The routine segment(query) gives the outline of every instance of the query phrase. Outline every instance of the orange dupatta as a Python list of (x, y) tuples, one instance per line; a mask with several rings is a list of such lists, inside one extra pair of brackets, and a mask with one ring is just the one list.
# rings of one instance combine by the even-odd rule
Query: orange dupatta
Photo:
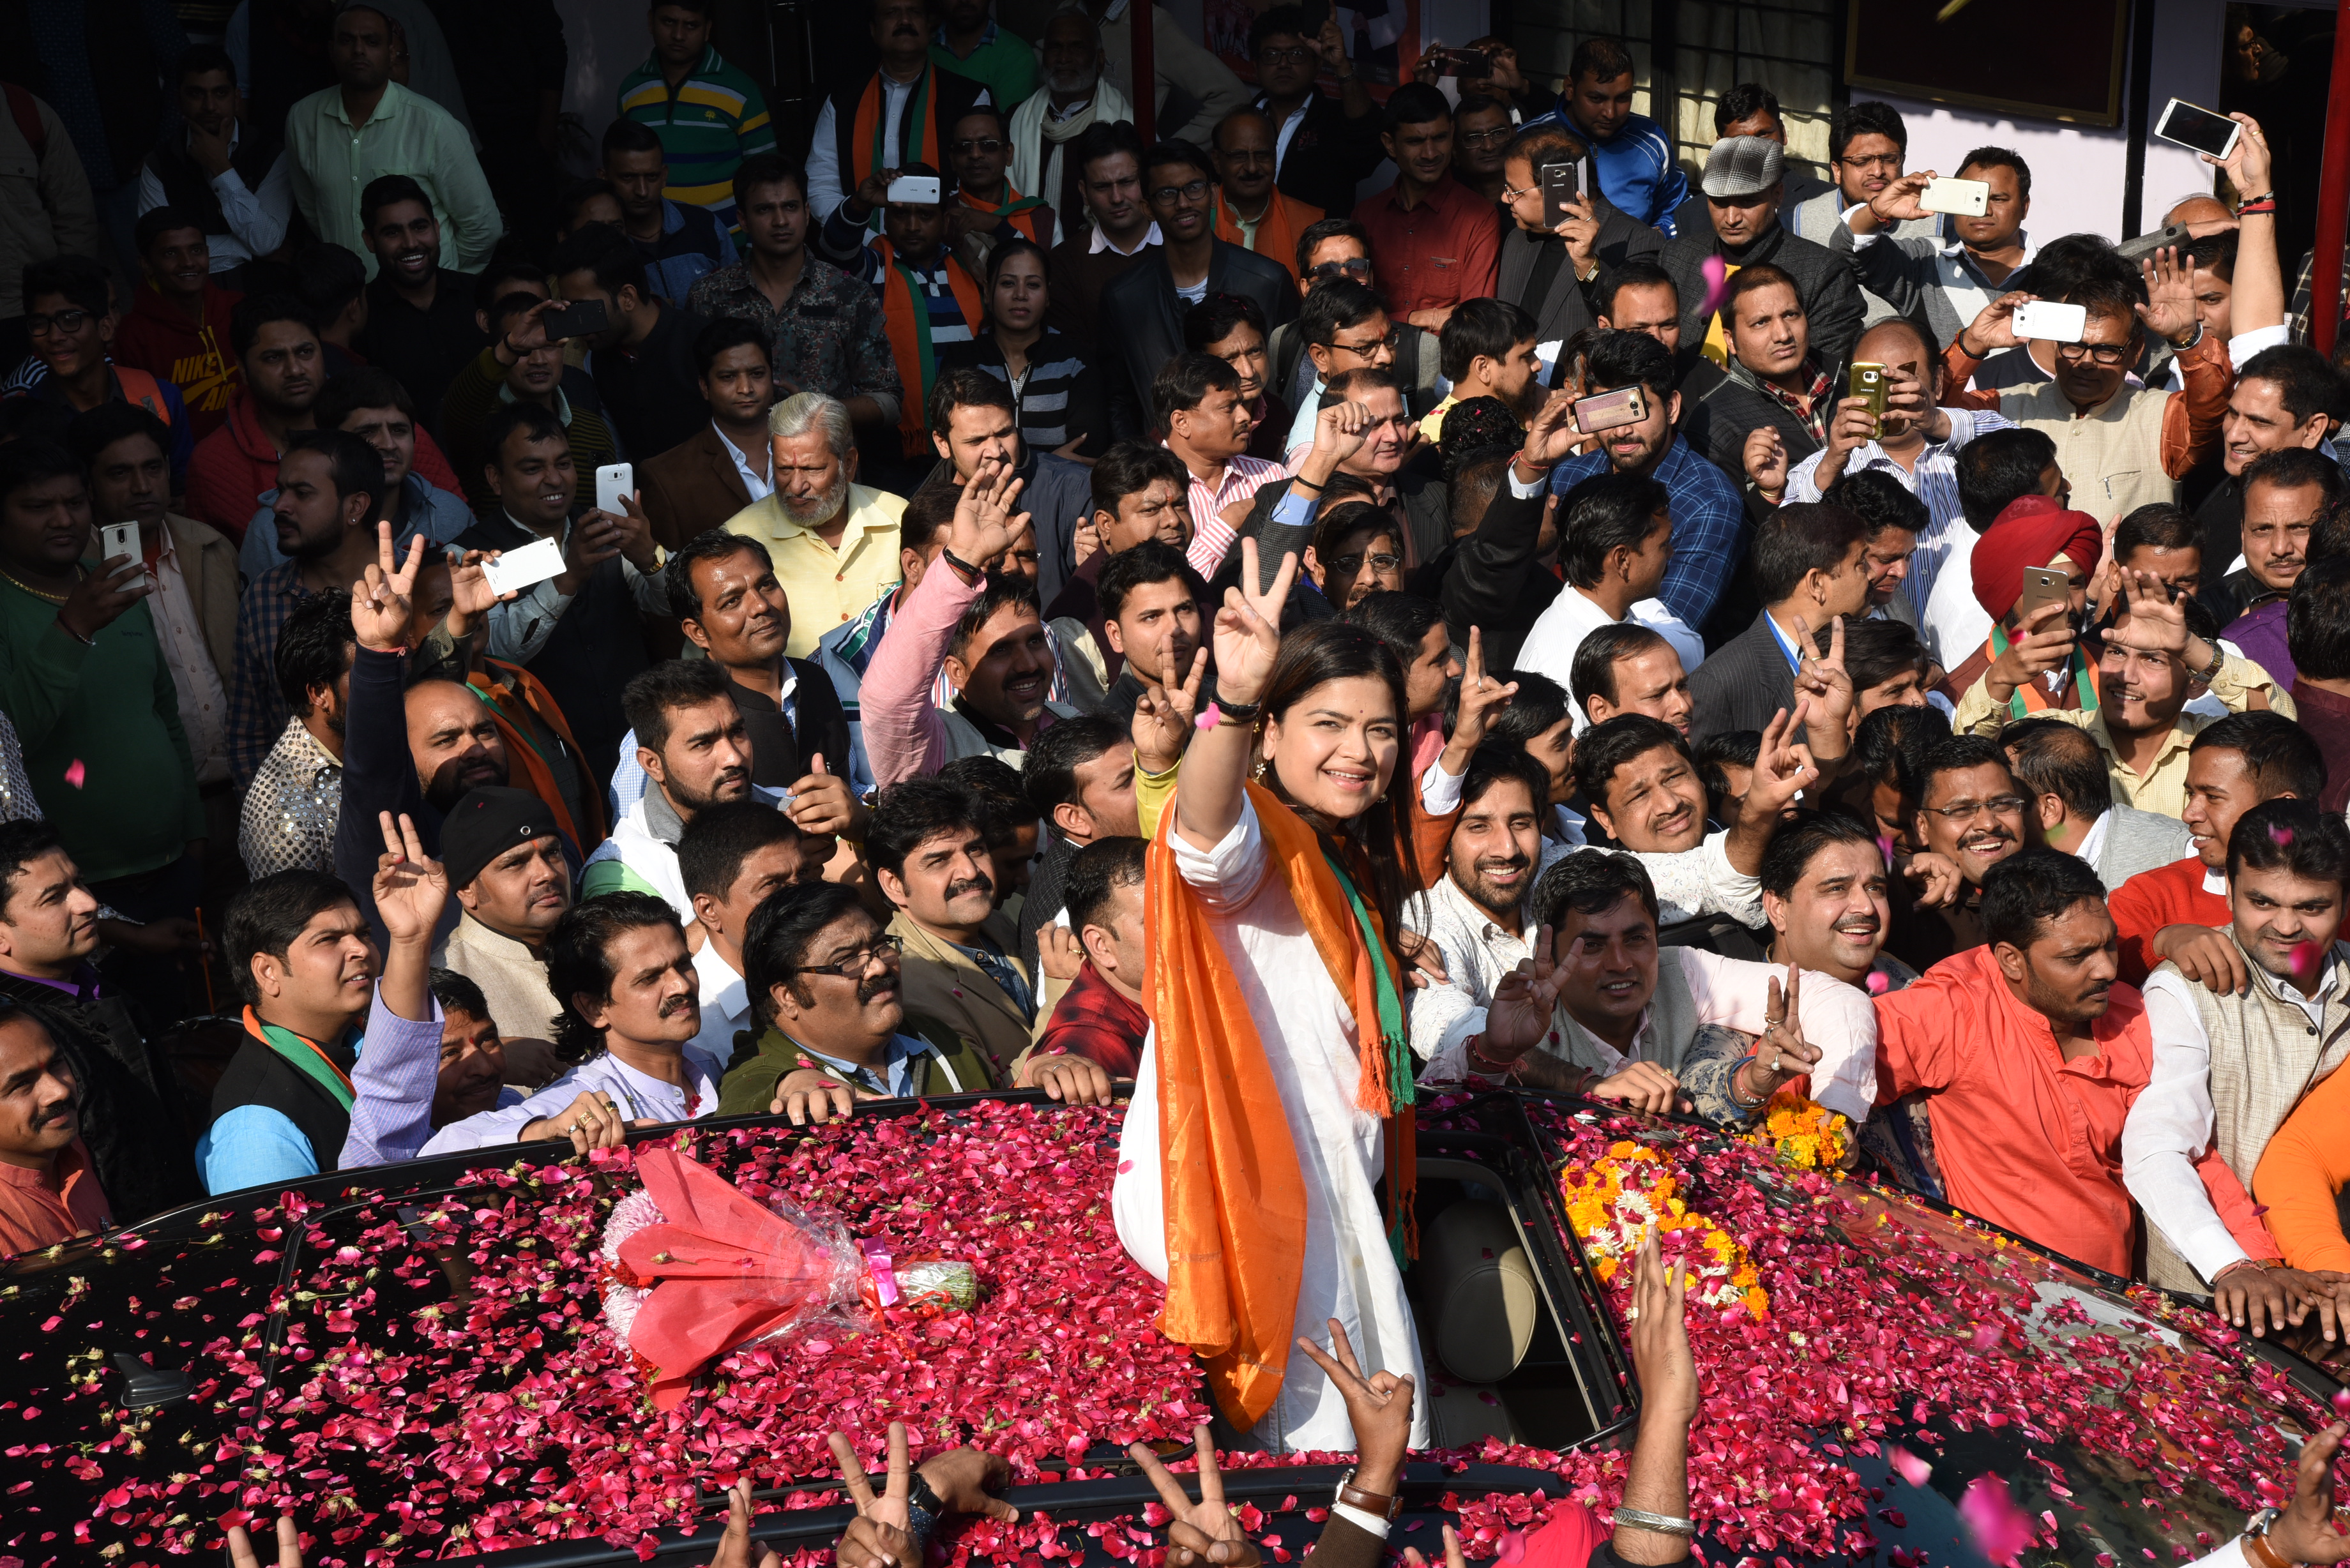
[(966, 207), (999, 223), (1007, 223), (1031, 242), (1042, 245), (1046, 243), (1039, 232), (1040, 222), (1039, 213), (1046, 211), (1046, 204), (1041, 197), (1023, 197), (1007, 180), (1005, 183), (1005, 201), (1000, 204), (982, 202), (964, 191), (958, 191), (958, 200)]
[(559, 829), (569, 836), (573, 845), (583, 856), (603, 842), (608, 831), (602, 818), (602, 800), (590, 783), (582, 788), (582, 805), (588, 821), (574, 823), (553, 771), (556, 760), (543, 755), (528, 732), (509, 715), (503, 705), (510, 700), (527, 709), (577, 755), (581, 750), (559, 707), (543, 683), (526, 670), (505, 661), (484, 659), (487, 669), (470, 672), (467, 683), (485, 701), (507, 742), (509, 759), (523, 768), (530, 793), (539, 797), (554, 814)]
[[(894, 248), (886, 238), (872, 243), (882, 266), (882, 297), (885, 328), (900, 377), (903, 391), (899, 426), (903, 455), (919, 458), (931, 452), (926, 417), (927, 400), (938, 370), (927, 306), (916, 293), (912, 274), (895, 260)], [(967, 325), (975, 337), (983, 321), (980, 288), (960, 261), (950, 254), (944, 259), (949, 285)]]
[[(840, 188), (852, 193), (863, 181), (881, 168), (888, 128), (881, 119), (886, 99), (878, 70), (867, 84), (858, 104), (850, 145), (851, 168), (845, 171)], [(910, 109), (909, 137), (902, 139), (897, 165), (901, 168), (918, 162), (943, 164), (935, 154), (941, 144), (937, 115), (937, 67), (930, 66), (916, 84)]]
[[(1305, 1179), (1256, 1024), (1203, 909), (1178, 869), (1168, 839), (1179, 811), (1172, 802), (1162, 814), (1147, 871), (1148, 992), (1159, 1075), (1161, 1152), (1169, 1278), (1159, 1330), (1203, 1356), (1219, 1406), (1238, 1428), (1250, 1429), (1272, 1407), (1284, 1380), (1302, 1280), (1306, 1220)], [(1376, 908), (1369, 916), (1383, 940), (1374, 954), (1314, 831), (1262, 785), (1247, 784), (1275, 870), (1284, 878), (1315, 946), (1357, 1019), (1361, 1072), (1356, 1106), (1385, 1117), (1390, 1219), (1411, 1239), (1413, 1114), (1388, 1080), (1378, 1012), (1376, 962), (1399, 984)], [(1417, 841), (1433, 822), (1440, 844), (1453, 817), (1428, 819), (1417, 805), (1417, 780), (1407, 781)]]
[(1276, 188), (1256, 229), (1253, 244), (1243, 240), (1243, 234), (1220, 188), (1216, 192), (1214, 236), (1234, 244), (1241, 244), (1279, 263), (1294, 280), (1296, 276), (1296, 244), (1304, 230), (1325, 216), (1321, 210), (1286, 196)]

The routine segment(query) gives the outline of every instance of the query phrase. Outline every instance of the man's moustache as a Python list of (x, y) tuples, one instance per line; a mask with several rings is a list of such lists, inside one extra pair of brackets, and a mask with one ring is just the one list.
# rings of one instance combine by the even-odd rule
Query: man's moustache
[(951, 899), (973, 892), (992, 894), (993, 890), (993, 884), (991, 878), (983, 875), (978, 875), (971, 877), (951, 882), (946, 888), (946, 897)]
[(883, 994), (897, 994), (902, 987), (899, 977), (892, 972), (880, 975), (869, 976), (860, 981), (858, 990), (858, 1000), (860, 1004), (869, 1002)]

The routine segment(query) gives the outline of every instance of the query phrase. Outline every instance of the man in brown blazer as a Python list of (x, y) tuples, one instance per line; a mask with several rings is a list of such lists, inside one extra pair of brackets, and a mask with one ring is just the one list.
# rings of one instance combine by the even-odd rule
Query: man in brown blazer
[(639, 499), (657, 543), (674, 550), (702, 533), (716, 528), (774, 490), (773, 455), (768, 432), (768, 412), (775, 396), (765, 337), (756, 325), (740, 317), (722, 317), (707, 325), (693, 344), (702, 392), (712, 420), (681, 443), (643, 462), (637, 475)]

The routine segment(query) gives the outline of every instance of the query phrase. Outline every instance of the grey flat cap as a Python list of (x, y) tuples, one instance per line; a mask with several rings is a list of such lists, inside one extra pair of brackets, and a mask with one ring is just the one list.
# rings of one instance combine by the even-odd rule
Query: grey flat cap
[(1701, 190), (1706, 196), (1722, 199), (1760, 195), (1783, 180), (1783, 151), (1779, 142), (1759, 136), (1740, 136), (1719, 140), (1709, 151), (1701, 179)]

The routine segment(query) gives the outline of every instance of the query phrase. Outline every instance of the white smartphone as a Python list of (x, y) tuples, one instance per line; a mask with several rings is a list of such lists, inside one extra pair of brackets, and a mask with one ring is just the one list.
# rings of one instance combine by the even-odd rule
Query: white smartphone
[(562, 552), (553, 540), (541, 538), (519, 548), (503, 551), (498, 559), (483, 562), (486, 581), (495, 594), (525, 590), (538, 583), (561, 575), (566, 567)]
[(1937, 178), (1929, 181), (1920, 192), (1919, 204), (1928, 213), (1981, 216), (1987, 213), (1989, 187), (1986, 182), (1951, 178)]
[(599, 467), (595, 473), (598, 509), (614, 516), (626, 515), (622, 498), (635, 493), (632, 465), (628, 462)]
[(136, 523), (105, 524), (101, 528), (101, 559), (108, 561), (118, 559), (140, 559), (143, 556), (139, 526)]
[(941, 202), (941, 182), (937, 176), (899, 176), (890, 182), (886, 191), (885, 201), (892, 204), (918, 204), (935, 205)]
[(2085, 323), (2085, 306), (2035, 300), (2018, 304), (2012, 314), (2012, 329), (2015, 337), (2020, 339), (2035, 339), (2063, 343), (2081, 342)]
[(2232, 152), (2242, 128), (2235, 119), (2172, 98), (2155, 125), (2154, 134), (2166, 140), (2210, 155), (2214, 160), (2223, 161)]

